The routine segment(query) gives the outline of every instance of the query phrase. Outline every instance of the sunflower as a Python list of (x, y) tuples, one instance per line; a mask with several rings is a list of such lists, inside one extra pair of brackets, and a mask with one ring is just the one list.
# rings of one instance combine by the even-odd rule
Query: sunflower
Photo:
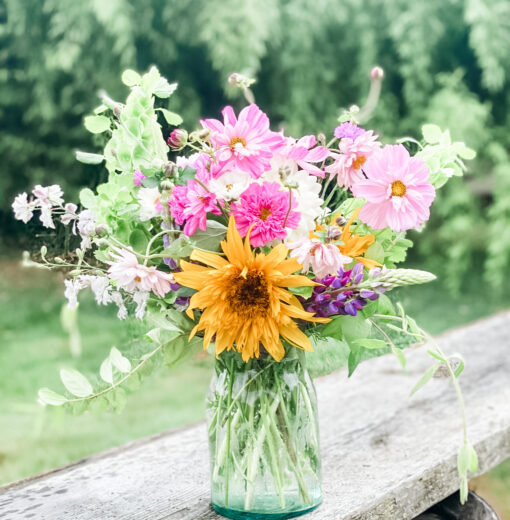
[(281, 338), (285, 339), (290, 345), (309, 351), (313, 350), (310, 340), (298, 327), (293, 318), (314, 322), (327, 323), (328, 319), (314, 317), (313, 313), (306, 312), (295, 295), (283, 288), (318, 285), (305, 276), (291, 274), (301, 269), (301, 265), (294, 259), (287, 259), (288, 249), (282, 244), (275, 246), (269, 254), (254, 253), (250, 246), (249, 232), (243, 243), (235, 224), (235, 219), (231, 215), (227, 231), (226, 241), (220, 243), (225, 256), (195, 249), (189, 258), (204, 265), (181, 261), (182, 272), (173, 273), (178, 284), (198, 290), (192, 295), (186, 314), (193, 319), (193, 309), (204, 310), (199, 321), (190, 334), (190, 340), (198, 331), (204, 331), (203, 345), (205, 350), (214, 338), (217, 357), (224, 350), (238, 350), (245, 362), (254, 357), (259, 357), (261, 344), (275, 360), (280, 361), (286, 353)]

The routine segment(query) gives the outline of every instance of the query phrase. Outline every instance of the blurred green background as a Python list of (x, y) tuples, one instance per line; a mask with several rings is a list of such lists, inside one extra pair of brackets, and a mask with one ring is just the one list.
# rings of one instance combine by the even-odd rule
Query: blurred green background
[[(385, 69), (381, 98), (369, 124), (386, 140), (404, 136), (420, 137), (420, 125), (430, 122), (450, 129), (455, 140), (462, 140), (478, 152), (464, 179), (454, 178), (438, 195), (429, 224), (423, 232), (410, 234), (416, 245), (409, 264), (430, 269), (440, 276), (433, 286), (408, 289), (400, 295), (410, 314), (435, 333), (510, 306), (507, 277), (510, 260), (510, 5), (507, 0), (430, 0), (421, 3), (402, 0), (141, 0), (0, 0), (0, 273), (0, 483), (14, 480), (132, 439), (201, 418), (210, 365), (208, 358), (198, 358), (190, 365), (155, 375), (131, 398), (123, 415), (67, 417), (58, 410), (45, 411), (36, 404), (36, 390), (43, 385), (59, 389), (58, 369), (63, 366), (95, 371), (113, 343), (121, 348), (127, 334), (112, 312), (97, 309), (90, 299), (81, 303), (79, 319), (83, 343), (83, 356), (73, 359), (59, 317), (63, 299), (62, 278), (46, 272), (23, 270), (19, 265), (21, 250), (38, 246), (32, 236), (42, 231), (35, 222), (26, 226), (12, 219), (10, 205), (15, 193), (31, 190), (35, 183), (62, 185), (70, 201), (81, 186), (94, 186), (106, 176), (102, 168), (76, 163), (73, 149), (97, 151), (102, 143), (84, 130), (81, 119), (98, 104), (97, 91), (104, 88), (112, 98), (123, 99), (127, 93), (119, 78), (125, 67), (144, 71), (154, 63), (167, 78), (180, 84), (169, 106), (184, 117), (186, 127), (195, 128), (199, 116), (215, 116), (227, 102), (238, 108), (245, 102), (226, 80), (232, 71), (257, 77), (253, 90), (258, 104), (290, 135), (323, 132), (330, 135), (342, 107), (363, 103), (369, 90), (368, 72), (376, 63)], [(505, 519), (510, 517), (510, 465), (505, 465), (478, 482)], [(188, 392), (179, 391), (185, 382)]]

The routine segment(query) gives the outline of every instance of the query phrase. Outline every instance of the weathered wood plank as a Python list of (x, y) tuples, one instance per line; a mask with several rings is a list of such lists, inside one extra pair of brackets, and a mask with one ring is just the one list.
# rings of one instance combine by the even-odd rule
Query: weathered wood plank
[[(455, 491), (457, 486), (456, 455), (461, 439), (461, 426), (453, 391), (448, 380), (436, 379), (412, 398), (408, 397), (410, 390), (430, 362), (423, 348), (408, 353), (408, 369), (403, 373), (393, 356), (381, 358), (362, 364), (349, 382), (343, 371), (317, 380), (319, 399), (325, 499), (323, 505), (309, 516), (310, 520), (341, 520), (410, 519)], [(86, 459), (68, 467), (0, 489), (0, 519), (75, 520), (163, 520), (211, 520), (219, 518), (209, 507), (208, 489), (209, 485), (207, 444), (205, 426), (201, 423), (167, 433)], [(469, 435), (479, 454), (480, 472), (484, 472), (510, 456), (510, 311), (489, 318), (440, 336), (441, 343), (448, 352), (459, 351), (467, 360), (467, 368), (461, 380), (468, 405)]]

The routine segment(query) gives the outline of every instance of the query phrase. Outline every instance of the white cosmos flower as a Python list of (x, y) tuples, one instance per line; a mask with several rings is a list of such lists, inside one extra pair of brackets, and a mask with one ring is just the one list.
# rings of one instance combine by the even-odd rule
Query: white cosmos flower
[(32, 192), (38, 201), (41, 206), (60, 206), (64, 201), (62, 197), (63, 193), (62, 188), (58, 185), (53, 185), (44, 187), (40, 185), (36, 185)]
[(208, 183), (208, 186), (211, 192), (215, 194), (218, 198), (227, 201), (233, 201), (238, 200), (240, 196), (248, 187), (252, 180), (248, 173), (233, 170), (226, 173), (215, 179), (211, 179)]
[(140, 205), (140, 221), (146, 221), (162, 215), (163, 207), (160, 202), (160, 197), (161, 195), (158, 188), (140, 188), (138, 192), (138, 201)]

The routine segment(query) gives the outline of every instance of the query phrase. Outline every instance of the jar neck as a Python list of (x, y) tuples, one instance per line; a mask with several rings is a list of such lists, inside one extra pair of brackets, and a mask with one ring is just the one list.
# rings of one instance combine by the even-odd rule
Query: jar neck
[(235, 351), (223, 351), (216, 359), (216, 370), (224, 370), (240, 372), (250, 370), (256, 370), (256, 371), (268, 369), (281, 370), (289, 370), (299, 364), (300, 369), (305, 369), (305, 356), (303, 351), (293, 347), (288, 347), (285, 355), (280, 361), (276, 361), (271, 355), (266, 352), (262, 353), (259, 358), (252, 358), (247, 361), (243, 361), (241, 354)]

